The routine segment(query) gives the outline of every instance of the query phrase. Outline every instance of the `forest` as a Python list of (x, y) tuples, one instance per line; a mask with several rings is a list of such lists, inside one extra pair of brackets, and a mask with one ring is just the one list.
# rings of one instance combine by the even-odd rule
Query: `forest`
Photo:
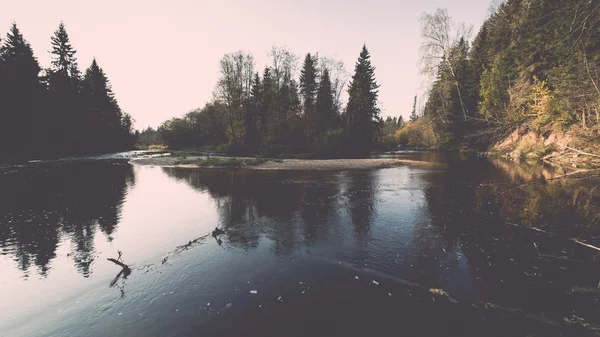
[[(600, 126), (600, 1), (572, 0), (568, 2), (547, 0), (509, 0), (495, 2), (488, 18), (470, 43), (470, 29), (453, 23), (446, 10), (441, 9), (431, 14), (426, 13), (421, 17), (422, 39), (421, 55), (423, 72), (433, 79), (423, 112), (396, 134), (412, 147), (455, 149), (485, 150), (517, 130), (520, 135), (530, 132), (543, 138), (553, 132), (562, 132), (581, 140), (582, 146), (598, 145)], [(557, 144), (546, 145), (539, 141), (523, 150), (545, 155)]]
[[(261, 72), (255, 69), (254, 56), (241, 51), (224, 55), (219, 63), (220, 75), (213, 94), (213, 100), (200, 109), (192, 110), (184, 116), (166, 121), (156, 130), (149, 128), (139, 134), (140, 145), (146, 146), (163, 142), (172, 149), (191, 148), (212, 149), (218, 152), (239, 155), (261, 155), (265, 156), (300, 155), (317, 157), (364, 156), (380, 145), (382, 125), (393, 121), (383, 122), (378, 105), (378, 87), (368, 49), (364, 45), (355, 66), (355, 72), (347, 88), (347, 75), (342, 62), (308, 53), (304, 56), (298, 80), (295, 76), (299, 58), (286, 48), (273, 47), (269, 54), (270, 62)], [(349, 97), (346, 106), (341, 101), (342, 91), (347, 89)]]
[[(422, 41), (421, 52), (421, 70), (430, 80), (423, 110), (417, 111), (417, 96), (408, 121), (401, 117), (382, 119), (377, 108), (377, 86), (366, 48), (362, 51), (348, 88), (349, 99), (345, 106), (340, 100), (340, 93), (345, 89), (345, 78), (339, 75), (344, 66), (327, 59), (319, 59), (318, 55), (305, 54), (298, 81), (293, 76), (297, 57), (287, 50), (275, 48), (271, 51), (271, 64), (260, 74), (254, 71), (253, 56), (242, 52), (225, 55), (220, 63), (221, 77), (216, 87), (213, 101), (181, 118), (175, 118), (164, 123), (156, 130), (148, 129), (141, 133), (142, 144), (164, 143), (174, 148), (202, 147), (212, 143), (217, 150), (268, 155), (307, 153), (328, 157), (364, 154), (371, 150), (391, 150), (399, 148), (486, 151), (516, 131), (520, 135), (533, 132), (540, 140), (556, 131), (568, 134), (584, 145), (597, 144), (599, 148), (600, 120), (600, 3), (587, 0), (574, 0), (566, 7), (562, 1), (540, 0), (493, 1), (490, 15), (473, 38), (471, 28), (455, 23), (444, 8), (420, 17)], [(541, 157), (555, 150), (556, 145), (537, 140), (529, 144), (520, 144), (524, 151)]]
[(16, 23), (12, 24), (4, 39), (0, 40), (0, 159), (54, 158), (59, 156), (93, 154), (131, 149), (135, 141), (135, 135), (132, 129), (133, 120), (130, 115), (122, 111), (118, 104), (106, 75), (95, 59), (83, 73), (79, 68), (75, 49), (71, 43), (64, 24), (61, 22), (57, 29), (51, 37), (51, 67), (42, 69), (30, 45), (19, 30)]
[[(179, 117), (165, 121), (159, 128), (132, 132), (132, 117), (119, 107), (107, 76), (95, 60), (83, 73), (79, 69), (75, 52), (62, 22), (52, 37), (52, 64), (47, 70), (41, 68), (29, 45), (14, 23), (0, 45), (0, 157), (9, 158), (96, 153), (130, 149), (134, 143), (143, 148), (158, 144), (174, 149), (200, 149), (236, 155), (338, 157), (364, 156), (373, 151), (403, 148), (486, 151), (512, 134), (534, 133), (538, 139), (522, 150), (541, 156), (556, 150), (555, 145), (538, 141), (556, 131), (568, 134), (582, 144), (596, 144), (600, 150), (600, 3), (587, 0), (572, 0), (567, 7), (562, 1), (540, 0), (493, 1), (490, 14), (473, 38), (471, 28), (453, 22), (445, 8), (421, 16), (421, 71), (430, 80), (423, 107), (417, 111), (417, 96), (409, 120), (403, 120), (401, 111), (393, 112), (400, 117), (382, 119), (378, 103), (378, 86), (366, 44), (362, 49), (350, 77), (341, 61), (311, 53), (299, 57), (285, 48), (273, 47), (269, 53), (268, 66), (257, 70), (253, 55), (242, 51), (225, 54), (218, 64), (220, 74), (210, 102)], [(344, 91), (349, 95), (347, 101), (341, 101)]]

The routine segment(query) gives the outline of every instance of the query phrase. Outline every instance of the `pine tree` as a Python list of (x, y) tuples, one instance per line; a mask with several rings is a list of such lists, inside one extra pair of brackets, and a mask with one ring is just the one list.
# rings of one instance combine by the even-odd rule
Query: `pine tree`
[(346, 127), (348, 151), (357, 156), (364, 156), (372, 149), (376, 142), (380, 120), (380, 111), (378, 107), (378, 90), (379, 86), (376, 82), (374, 72), (375, 68), (371, 65), (370, 56), (365, 44), (363, 47), (355, 67), (355, 71), (348, 89), (349, 98), (346, 110), (347, 118), (347, 125)]
[(412, 110), (410, 116), (410, 121), (413, 122), (417, 121), (418, 119), (418, 115), (416, 109), (417, 100), (417, 96), (415, 94)]
[(333, 89), (328, 69), (326, 68), (323, 72), (319, 85), (316, 101), (316, 129), (319, 136), (328, 129), (333, 128), (336, 114)]
[(39, 122), (37, 114), (42, 92), (38, 76), (40, 71), (40, 67), (31, 47), (20, 32), (17, 26), (14, 22), (0, 49), (0, 100), (1, 104), (0, 109), (0, 157), (26, 156), (30, 151), (30, 146), (33, 146), (32, 141), (35, 135), (33, 125)]
[(303, 101), (303, 112), (308, 121), (308, 131), (309, 137), (314, 138), (318, 137), (318, 131), (320, 127), (318, 124), (318, 119), (315, 113), (315, 107), (317, 91), (317, 58), (308, 53), (305, 58), (302, 70), (300, 76), (300, 91)]

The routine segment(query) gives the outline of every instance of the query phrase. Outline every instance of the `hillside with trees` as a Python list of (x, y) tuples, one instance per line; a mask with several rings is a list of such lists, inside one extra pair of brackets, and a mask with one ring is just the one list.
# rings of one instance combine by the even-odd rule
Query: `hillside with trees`
[[(256, 70), (253, 55), (241, 51), (224, 55), (219, 63), (220, 77), (216, 85), (213, 100), (201, 108), (191, 111), (184, 116), (166, 121), (157, 130), (160, 139), (171, 148), (212, 148), (219, 152), (234, 154), (274, 156), (287, 155), (302, 155), (326, 157), (347, 156), (363, 156), (378, 148), (381, 140), (381, 127), (383, 123), (378, 106), (378, 87), (368, 49), (364, 45), (355, 66), (355, 71), (348, 85), (343, 63), (317, 54), (305, 54), (299, 76), (295, 76), (299, 57), (286, 49), (274, 47), (269, 53), (270, 63), (262, 71)], [(345, 108), (341, 100), (342, 91), (348, 89), (349, 99)], [(154, 130), (144, 130), (146, 135), (151, 135)]]
[(29, 44), (14, 22), (5, 38), (0, 40), (0, 159), (48, 158), (57, 156), (91, 154), (130, 149), (134, 142), (131, 116), (120, 109), (108, 79), (96, 60), (82, 73), (77, 62), (76, 51), (71, 44), (65, 27), (62, 22), (51, 38), (51, 67), (42, 69)]
[(453, 23), (446, 10), (440, 9), (432, 14), (424, 14), (421, 19), (423, 43), (422, 56), (423, 72), (430, 75), (433, 79), (422, 115), (415, 121), (410, 121), (398, 135), (405, 135), (401, 142), (415, 146), (448, 149), (492, 150), (507, 153), (513, 156), (542, 157), (561, 154), (571, 149), (598, 154), (600, 134), (600, 2), (585, 0), (571, 0), (567, 7), (563, 1), (536, 0), (509, 0), (498, 3), (470, 44), (468, 29)]

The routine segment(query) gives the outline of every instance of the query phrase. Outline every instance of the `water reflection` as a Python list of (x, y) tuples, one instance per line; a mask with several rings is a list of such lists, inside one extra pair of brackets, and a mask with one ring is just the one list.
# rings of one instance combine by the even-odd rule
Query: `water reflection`
[(131, 165), (122, 161), (72, 161), (74, 162), (46, 163), (16, 167), (5, 167), (0, 170), (0, 185), (3, 189), (0, 193), (0, 245), (3, 255), (12, 256), (26, 277), (32, 273), (31, 267), (35, 266), (39, 275), (44, 277), (48, 274), (51, 262), (56, 256), (57, 247), (62, 236), (68, 237), (72, 245), (69, 257), (83, 276), (88, 277), (92, 271), (90, 267), (95, 258), (94, 238), (98, 229), (111, 241), (119, 221), (121, 206), (128, 186), (132, 186), (135, 182)]
[[(493, 303), (522, 309), (526, 312), (547, 312), (569, 318), (575, 312), (594, 321), (599, 308), (597, 291), (589, 291), (596, 287), (600, 274), (600, 269), (595, 260), (596, 251), (568, 239), (576, 236), (593, 243), (599, 230), (597, 226), (600, 209), (597, 178), (589, 177), (583, 180), (573, 179), (552, 179), (564, 175), (565, 171), (559, 168), (523, 163), (470, 159), (466, 160), (448, 160), (448, 167), (445, 171), (427, 174), (423, 177), (428, 183), (424, 191), (427, 201), (427, 212), (431, 220), (431, 224), (445, 249), (459, 248), (468, 262), (473, 287), (480, 298)], [(423, 265), (433, 265), (439, 258), (420, 252), (419, 259)], [(577, 293), (577, 289), (587, 289), (589, 297), (582, 302), (582, 295)]]
[(375, 205), (374, 199), (376, 188), (377, 173), (368, 171), (332, 173), (326, 172), (258, 172), (238, 170), (195, 170), (171, 168), (162, 168), (168, 175), (178, 180), (185, 181), (199, 191), (206, 192), (213, 198), (219, 213), (219, 225), (225, 230), (229, 243), (246, 249), (256, 247), (262, 234), (272, 239), (275, 243), (276, 254), (288, 254), (296, 249), (300, 243), (308, 245), (317, 240), (324, 240), (334, 227), (341, 225), (340, 216), (337, 212), (338, 205), (347, 210), (351, 218), (355, 235), (360, 240), (365, 240), (368, 233)]
[[(594, 259), (597, 252), (567, 239), (574, 236), (593, 241), (598, 230), (595, 226), (599, 203), (597, 185), (593, 179), (565, 181), (551, 178), (565, 174), (559, 169), (525, 164), (446, 156), (442, 158), (430, 156), (429, 160), (442, 160), (447, 164), (444, 170), (391, 169), (387, 170), (337, 172), (264, 172), (209, 170), (163, 169), (167, 174), (211, 195), (214, 199), (220, 215), (220, 224), (226, 231), (226, 244), (247, 249), (258, 246), (264, 235), (274, 243), (275, 254), (289, 254), (301, 248), (320, 250), (328, 257), (339, 256), (355, 265), (366, 266), (415, 282), (425, 288), (443, 288), (458, 297), (474, 299), (557, 319), (570, 316), (575, 308), (578, 315), (593, 321), (598, 309), (596, 292), (589, 293), (598, 283), (600, 271)], [(587, 289), (590, 298), (582, 301), (580, 289)], [(423, 204), (419, 199), (413, 190), (422, 193)], [(545, 177), (545, 183), (538, 183), (540, 175)], [(549, 231), (532, 230), (532, 226)]]
[[(117, 300), (129, 310), (106, 309), (133, 315), (126, 320), (134, 332), (155, 328), (165, 335), (177, 333), (165, 327), (177, 321), (182, 336), (211, 308), (227, 309), (220, 323), (247, 316), (249, 311), (272, 300), (277, 305), (284, 303), (317, 316), (348, 320), (339, 313), (361, 307), (373, 308), (389, 300), (409, 314), (417, 307), (424, 313), (437, 312), (436, 320), (451, 312), (457, 318), (469, 310), (478, 311), (487, 302), (537, 317), (557, 321), (574, 316), (599, 324), (600, 302), (597, 288), (600, 272), (595, 259), (597, 251), (567, 239), (574, 236), (593, 244), (600, 210), (596, 179), (574, 180), (553, 179), (565, 174), (559, 168), (434, 154), (419, 154), (417, 159), (433, 161), (437, 165), (356, 171), (263, 171), (186, 169), (131, 166), (125, 162), (87, 161), (2, 169), (0, 182), (4, 188), (0, 197), (0, 246), (3, 254), (15, 260), (26, 275), (36, 268), (41, 275), (51, 273), (58, 249), (62, 252), (67, 241), (71, 244), (68, 258), (84, 276), (102, 276), (96, 291), (98, 309), (82, 315), (93, 321), (102, 308), (115, 304), (101, 297), (107, 286), (126, 300)], [(123, 249), (133, 272), (104, 269), (92, 263), (101, 255), (112, 257), (112, 249)], [(340, 298), (361, 298), (346, 308), (334, 305), (320, 313), (311, 302), (332, 299), (333, 293)], [(431, 301), (430, 287), (444, 289), (460, 306)], [(49, 277), (35, 284), (69, 285), (76, 282)], [(290, 286), (311, 277), (310, 290), (305, 293)], [(140, 312), (158, 319), (158, 325), (138, 322)], [(246, 299), (249, 289), (260, 289), (259, 295)], [(372, 316), (400, 311), (372, 310)], [(32, 282), (21, 282), (21, 289), (32, 289)], [(239, 306), (240, 316), (226, 316)], [(77, 277), (92, 289), (96, 283)], [(115, 242), (105, 246), (99, 236)], [(283, 294), (285, 302), (274, 301)]]

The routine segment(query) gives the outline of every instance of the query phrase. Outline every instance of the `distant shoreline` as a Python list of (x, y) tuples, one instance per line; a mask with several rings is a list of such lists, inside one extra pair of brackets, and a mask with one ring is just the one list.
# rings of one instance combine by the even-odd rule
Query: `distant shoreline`
[[(248, 158), (240, 157), (236, 159), (242, 162), (247, 161), (251, 164), (240, 164), (234, 168), (258, 170), (351, 170), (372, 169), (411, 165), (429, 167), (442, 165), (434, 163), (421, 161), (402, 159), (380, 158), (354, 159), (293, 159), (271, 160), (260, 163), (252, 163), (257, 158)], [(227, 165), (227, 160), (231, 160), (231, 158), (222, 158), (213, 165), (199, 165), (210, 157), (199, 156), (189, 157), (185, 158), (167, 157), (143, 158), (139, 158), (131, 159), (130, 162), (137, 165), (185, 168), (227, 168), (232, 166)]]

